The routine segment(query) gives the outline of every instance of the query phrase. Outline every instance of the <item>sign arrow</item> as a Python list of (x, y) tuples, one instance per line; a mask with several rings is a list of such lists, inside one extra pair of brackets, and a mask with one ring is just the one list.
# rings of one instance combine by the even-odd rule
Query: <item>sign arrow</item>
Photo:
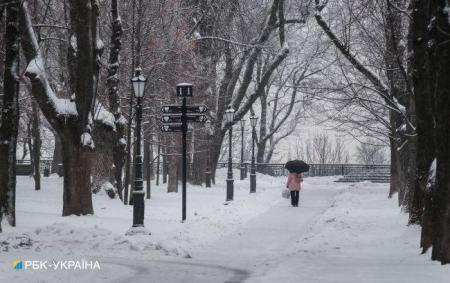
[[(175, 114), (182, 113), (182, 106), (180, 105), (163, 105), (161, 108), (161, 112), (167, 114)], [(204, 105), (195, 105), (193, 106), (186, 106), (186, 113), (203, 113), (207, 112), (208, 108)]]
[(161, 122), (166, 123), (171, 123), (175, 122), (180, 123), (181, 121), (181, 114), (165, 114), (160, 118)]
[[(161, 122), (166, 123), (181, 123), (182, 121), (182, 114), (165, 114), (160, 118)], [(197, 114), (189, 113), (186, 116), (186, 121), (189, 122), (205, 122), (208, 120), (207, 119), (206, 115), (201, 114)]]
[(182, 124), (180, 123), (168, 123), (170, 124), (165, 124), (160, 126), (161, 131), (164, 132), (181, 132), (182, 130)]
[(188, 114), (186, 118), (187, 118), (187, 121), (192, 122), (198, 122), (202, 123), (207, 121), (207, 117), (205, 115), (199, 114)]

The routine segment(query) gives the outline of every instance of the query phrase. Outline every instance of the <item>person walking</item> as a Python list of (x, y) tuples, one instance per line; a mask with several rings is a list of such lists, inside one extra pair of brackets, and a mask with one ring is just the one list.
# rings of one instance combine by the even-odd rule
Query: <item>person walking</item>
[(292, 172), (288, 173), (288, 178), (286, 187), (290, 190), (291, 198), (291, 203), (293, 207), (298, 207), (299, 199), (299, 192), (301, 189), (301, 183), (303, 180), (301, 173), (297, 173)]

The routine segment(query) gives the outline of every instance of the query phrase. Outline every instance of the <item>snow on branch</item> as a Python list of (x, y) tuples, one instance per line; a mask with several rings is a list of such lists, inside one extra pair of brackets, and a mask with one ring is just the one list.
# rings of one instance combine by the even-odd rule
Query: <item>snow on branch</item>
[(96, 99), (94, 110), (94, 121), (99, 122), (103, 123), (102, 124), (111, 128), (116, 131), (116, 120), (113, 114), (109, 111), (97, 100)]
[(46, 73), (44, 61), (41, 55), (39, 46), (32, 24), (27, 2), (22, 3), (22, 10), (20, 22), (24, 31), (22, 41), (23, 50), (28, 64), (25, 74), (31, 81), (33, 95), (36, 99), (43, 113), (51, 124), (55, 127), (59, 126), (59, 117), (64, 115), (64, 118), (69, 118), (66, 116), (77, 116), (75, 104), (68, 99), (62, 99), (57, 97), (50, 86)]
[(77, 116), (77, 113), (75, 103), (70, 101), (69, 99), (58, 98), (51, 88), (47, 78), (43, 60), (38, 50), (38, 56), (32, 59), (29, 63), (27, 68), (25, 74), (33, 83), (39, 81), (45, 91), (46, 96), (49, 104), (51, 105), (55, 112), (56, 116), (66, 116), (68, 115)]
[[(40, 47), (36, 38), (36, 35), (32, 25), (27, 2), (24, 2), (22, 6), (21, 21), (25, 31), (23, 35), (22, 43), (26, 59), (28, 64), (25, 74), (31, 81), (32, 85), (32, 92), (45, 116), (52, 124), (52, 126), (58, 126), (56, 122), (59, 121), (65, 122), (65, 120), (59, 120), (59, 118), (66, 119), (70, 117), (77, 117), (78, 115), (75, 102), (65, 98), (58, 98), (52, 89), (50, 85), (46, 70), (44, 61), (40, 51)], [(110, 128), (115, 129), (115, 119), (112, 113), (107, 110), (97, 101), (95, 109), (95, 120)], [(101, 48), (103, 43), (98, 41), (96, 46)]]
[(94, 143), (92, 137), (88, 132), (84, 132), (81, 136), (81, 143), (84, 147), (88, 147), (92, 149), (94, 149), (95, 148)]

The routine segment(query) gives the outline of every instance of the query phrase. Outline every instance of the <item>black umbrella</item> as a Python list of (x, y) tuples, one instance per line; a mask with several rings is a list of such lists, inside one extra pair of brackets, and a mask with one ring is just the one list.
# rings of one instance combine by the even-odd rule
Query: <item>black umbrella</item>
[(289, 172), (294, 173), (303, 173), (309, 171), (309, 167), (310, 167), (308, 164), (301, 160), (290, 160), (292, 161), (288, 161), (285, 165), (285, 167)]

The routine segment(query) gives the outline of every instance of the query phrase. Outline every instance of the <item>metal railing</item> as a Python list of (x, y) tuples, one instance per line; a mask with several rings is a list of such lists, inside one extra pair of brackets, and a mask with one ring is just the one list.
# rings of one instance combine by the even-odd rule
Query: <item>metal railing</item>
[[(16, 160), (16, 174), (19, 175), (23, 175), (28, 176), (26, 175), (31, 175), (33, 171), (31, 164), (31, 160)], [(40, 162), (40, 168), (42, 174), (46, 168), (50, 168), (52, 163), (52, 159), (41, 159)]]
[[(347, 175), (354, 172), (367, 172), (373, 170), (386, 170), (388, 173), (390, 169), (390, 165), (375, 165), (353, 164), (310, 164), (310, 170), (302, 175), (305, 177), (324, 176), (332, 176)], [(256, 165), (257, 168), (257, 172), (268, 175), (273, 176), (287, 176), (288, 172), (284, 167), (284, 164), (264, 163), (260, 163)], [(217, 164), (217, 168), (226, 168), (229, 164), (225, 162), (220, 162)], [(232, 163), (233, 169), (240, 169), (240, 163)], [(244, 165), (245, 170), (249, 170), (251, 164), (246, 162)]]
[[(305, 177), (324, 176), (342, 176), (354, 173), (360, 173), (369, 172), (375, 170), (390, 172), (390, 165), (375, 165), (353, 164), (310, 164), (310, 170), (302, 175)], [(258, 174), (259, 173), (277, 177), (278, 176), (287, 176), (288, 172), (284, 167), (284, 163), (261, 163), (256, 165)], [(17, 160), (16, 169), (18, 175), (32, 175), (31, 160)], [(50, 168), (52, 163), (52, 159), (42, 159), (40, 165), (42, 173), (45, 168)], [(217, 162), (217, 169), (228, 167), (228, 162)], [(251, 164), (248, 162), (243, 163), (244, 169), (249, 173)], [(234, 169), (240, 169), (241, 163), (234, 162), (232, 165)], [(191, 173), (192, 166), (188, 165), (188, 172)], [(160, 172), (163, 172), (162, 167), (163, 165), (161, 161), (160, 168)]]

